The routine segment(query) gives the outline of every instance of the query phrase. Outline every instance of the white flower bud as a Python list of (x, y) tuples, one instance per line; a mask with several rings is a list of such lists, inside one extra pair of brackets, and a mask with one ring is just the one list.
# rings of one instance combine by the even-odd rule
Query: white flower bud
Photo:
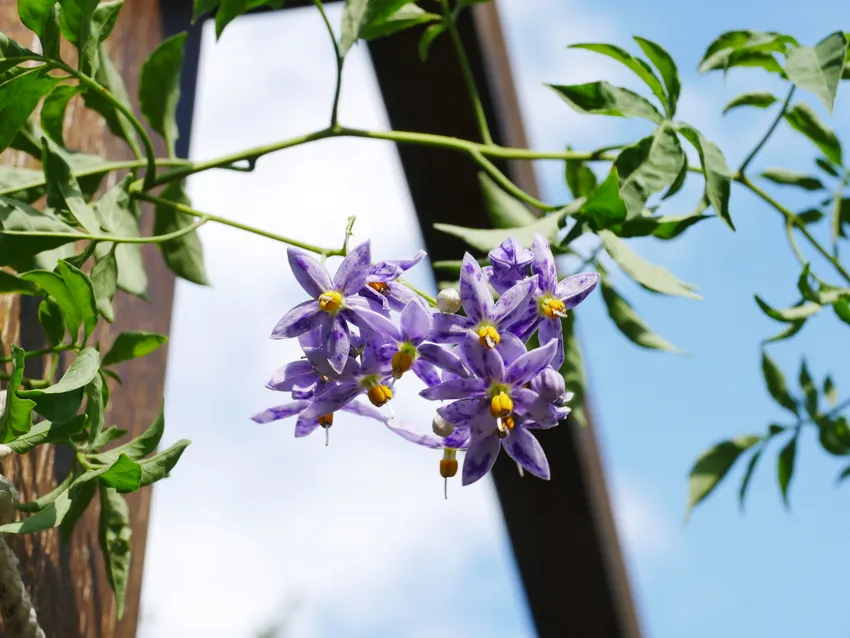
[(459, 291), (453, 288), (446, 288), (448, 289), (441, 290), (437, 296), (437, 304), (441, 312), (448, 314), (455, 314), (461, 307), (461, 299)]
[(436, 435), (444, 438), (452, 434), (455, 428), (438, 414), (435, 414), (432, 424), (432, 429)]

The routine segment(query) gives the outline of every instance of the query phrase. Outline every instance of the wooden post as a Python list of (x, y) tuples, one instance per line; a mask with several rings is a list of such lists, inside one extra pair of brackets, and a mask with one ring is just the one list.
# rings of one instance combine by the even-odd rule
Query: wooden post
[[(133, 534), (131, 543), (132, 559), (125, 614), (121, 621), (117, 621), (113, 595), (106, 578), (98, 540), (99, 507), (95, 498), (85, 516), (78, 522), (68, 545), (61, 544), (58, 529), (25, 536), (7, 536), (7, 540), (20, 561), (24, 580), (31, 595), (42, 626), (49, 638), (132, 638), (136, 634), (151, 492), (150, 487), (128, 496)], [(136, 436), (155, 418), (161, 406), (167, 349), (163, 347), (151, 355), (118, 367), (124, 385), (110, 384), (112, 396), (106, 416), (107, 425), (115, 424)], [(154, 246), (142, 248), (149, 279), (149, 303), (120, 292), (115, 301), (116, 324), (102, 324), (93, 339), (109, 345), (116, 334), (128, 330), (144, 330), (167, 334), (170, 326), (174, 281)], [(141, 65), (163, 37), (162, 16), (157, 0), (132, 0), (124, 5), (114, 31), (107, 44), (110, 55), (125, 79), (130, 96), (136, 97)], [(73, 459), (69, 450), (43, 445), (25, 456), (14, 455), (3, 463), (2, 473), (15, 483), (24, 501), (46, 493), (67, 475)], [(78, 98), (70, 103), (65, 124), (65, 140), (70, 148), (118, 159), (132, 158), (124, 143), (111, 135), (99, 115), (83, 108)], [(39, 347), (40, 331), (33, 301), (3, 294), (0, 298), (0, 342), (6, 356), (10, 342), (30, 348)], [(36, 47), (35, 36), (19, 22), (16, 0), (0, 0), (0, 23), (5, 34), (28, 47)], [(8, 150), (0, 158), (4, 165), (39, 167), (37, 163), (23, 153)], [(144, 211), (143, 232), (150, 235), (152, 223), (151, 211)], [(120, 176), (115, 174), (104, 180), (103, 188), (113, 185)], [(38, 374), (41, 362), (33, 360), (29, 375)], [(65, 60), (76, 59), (72, 49), (62, 49)]]

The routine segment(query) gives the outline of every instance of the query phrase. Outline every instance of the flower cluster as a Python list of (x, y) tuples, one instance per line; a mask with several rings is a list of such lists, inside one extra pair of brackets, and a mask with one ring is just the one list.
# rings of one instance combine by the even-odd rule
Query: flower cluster
[[(290, 310), (273, 329), (272, 339), (298, 338), (304, 357), (277, 370), (266, 387), (290, 394), (291, 401), (255, 414), (252, 419), (261, 424), (297, 415), (295, 437), (306, 436), (321, 426), (327, 433), (338, 410), (350, 412), (383, 422), (391, 431), (416, 444), (444, 451), (439, 470), (446, 480), (457, 473), (457, 451), (465, 451), (461, 482), (468, 486), (490, 472), (502, 447), (521, 469), (544, 479), (549, 479), (548, 460), (531, 430), (554, 427), (569, 414), (567, 391), (559, 369), (565, 360), (561, 319), (592, 292), (599, 280), (596, 273), (581, 273), (558, 280), (555, 262), (547, 239), (537, 235), (530, 250), (511, 237), (489, 253), (490, 265), (483, 268), (468, 252), (461, 263), (459, 291), (442, 291), (437, 311), (398, 279), (425, 256), (422, 251), (410, 260), (372, 263), (368, 241), (351, 250), (332, 277), (322, 264), (308, 254), (290, 248), (288, 256), (294, 276), (311, 298)], [(433, 434), (416, 431), (396, 419), (391, 408), (395, 383), (410, 371), (428, 386), (419, 393), (425, 399), (444, 402), (436, 411), (432, 424)], [(530, 348), (531, 337), (536, 334), (537, 347)]]

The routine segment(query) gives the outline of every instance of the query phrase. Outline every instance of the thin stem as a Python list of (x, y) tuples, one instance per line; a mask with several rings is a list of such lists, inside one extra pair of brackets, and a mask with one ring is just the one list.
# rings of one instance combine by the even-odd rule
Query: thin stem
[(785, 221), (786, 234), (790, 246), (801, 266), (805, 267), (807, 262), (798, 247), (793, 233), (794, 229), (794, 222), (792, 218), (786, 216)]
[(533, 197), (517, 186), (506, 176), (491, 162), (480, 153), (476, 151), (470, 154), (473, 159), (508, 193), (542, 211), (549, 212), (559, 210), (561, 206), (547, 204)]
[[(28, 388), (33, 389), (42, 389), (47, 387), (52, 383), (47, 380), (31, 379), (26, 378), (22, 380), (22, 385)], [(11, 381), (11, 375), (4, 373), (0, 372), (0, 380), (7, 381)]]
[(415, 287), (403, 278), (400, 277), (396, 280), (407, 287), (426, 301), (434, 308), (439, 308), (436, 299), (432, 296)]
[(323, 6), (322, 0), (313, 0), (320, 13), (325, 24), (333, 46), (336, 62), (336, 80), (334, 97), (331, 115), (330, 128), (335, 129), (339, 128), (338, 119), (338, 111), (341, 93), (341, 89), (344, 58), (341, 54), (339, 46), (330, 22)]
[(838, 245), (839, 230), (841, 225), (842, 199), (843, 192), (850, 178), (850, 172), (844, 171), (838, 187), (835, 193), (833, 208), (833, 218), (832, 222), (833, 234), (833, 249), (832, 253), (834, 257), (838, 258), (839, 254)]
[[(76, 348), (76, 344), (61, 344), (53, 347), (29, 351), (24, 352), (24, 358), (27, 359), (63, 351), (71, 350)], [(13, 357), (4, 357), (0, 359), (0, 363), (9, 363), (13, 362)]]
[(784, 115), (796, 90), (796, 86), (792, 85), (782, 106), (777, 116), (760, 141), (743, 162), (737, 173), (742, 175), (746, 169), (758, 153), (764, 146), (778, 126)]
[(265, 237), (296, 247), (325, 256), (338, 256), (343, 254), (343, 249), (327, 249), (262, 230), (239, 222), (200, 211), (180, 203), (145, 193), (134, 193), (136, 198), (159, 205), (165, 205), (181, 213), (201, 218), (201, 220), (213, 222), (239, 229), (254, 234)]
[(96, 242), (108, 242), (116, 244), (138, 244), (161, 243), (180, 238), (202, 226), (207, 222), (208, 218), (202, 216), (199, 220), (190, 225), (167, 234), (145, 237), (125, 237), (76, 233), (0, 230), (0, 235), (64, 238), (71, 238), (78, 240)]
[(461, 69), (462, 74), (473, 108), (482, 140), (487, 144), (492, 144), (493, 142), (482, 103), (465, 49), (447, 0), (439, 0), (443, 10), (443, 23), (452, 40)]

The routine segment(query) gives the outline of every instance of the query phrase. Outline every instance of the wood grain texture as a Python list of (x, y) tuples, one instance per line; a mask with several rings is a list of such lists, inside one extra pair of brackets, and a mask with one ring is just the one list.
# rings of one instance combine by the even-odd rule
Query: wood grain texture
[[(106, 578), (98, 542), (98, 507), (96, 497), (85, 516), (79, 521), (68, 545), (61, 545), (58, 530), (8, 539), (21, 562), (24, 578), (48, 638), (131, 638), (136, 635), (150, 500), (150, 487), (128, 497), (133, 531), (132, 560), (125, 615), (118, 623), (113, 596)], [(106, 417), (106, 426), (115, 424), (136, 436), (156, 417), (161, 405), (167, 348), (162, 348), (150, 356), (118, 367), (124, 385), (109, 383), (112, 394)], [(149, 303), (122, 293), (115, 299), (116, 324), (102, 324), (93, 338), (108, 347), (115, 335), (124, 330), (145, 330), (167, 334), (170, 326), (174, 281), (154, 246), (145, 245), (143, 252), (149, 279)], [(110, 55), (125, 79), (130, 96), (136, 96), (141, 65), (162, 38), (160, 6), (156, 0), (133, 0), (126, 2), (108, 45)], [(25, 501), (47, 492), (66, 476), (72, 461), (69, 451), (43, 446), (26, 455), (4, 461), (1, 472), (14, 481)], [(65, 140), (70, 148), (118, 159), (132, 158), (124, 143), (110, 135), (103, 120), (75, 98), (69, 106), (65, 124)], [(0, 295), (0, 343), (6, 354), (10, 342), (31, 348), (40, 346), (35, 302)], [(16, 0), (0, 0), (0, 31), (31, 48), (38, 47), (35, 37), (18, 21)], [(3, 165), (39, 167), (24, 153), (8, 151), (0, 156)], [(153, 217), (148, 209), (143, 216), (143, 233), (150, 234)], [(122, 175), (115, 174), (104, 180), (102, 188), (111, 187)], [(63, 48), (63, 58), (70, 63), (76, 56), (72, 48)], [(36, 375), (41, 362), (33, 360), (28, 375)]]

